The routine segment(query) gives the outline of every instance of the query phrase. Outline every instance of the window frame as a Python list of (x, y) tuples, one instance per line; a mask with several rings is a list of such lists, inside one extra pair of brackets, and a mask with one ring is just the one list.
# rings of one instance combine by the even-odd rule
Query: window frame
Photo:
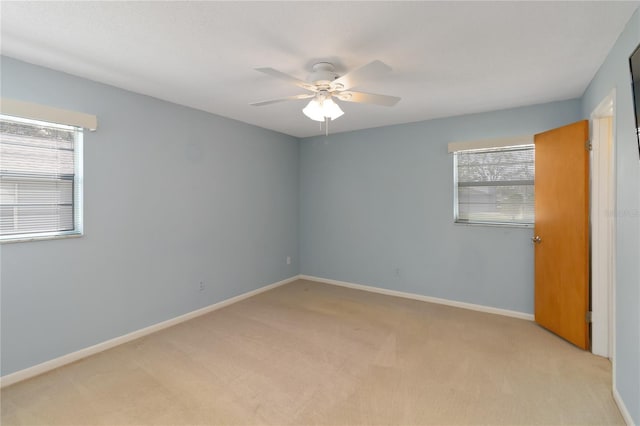
[[(458, 194), (459, 190), (458, 173), (458, 153), (479, 152), (496, 152), (521, 149), (525, 148), (532, 150), (534, 158), (534, 167), (535, 165), (535, 145), (532, 143), (524, 143), (526, 144), (508, 145), (500, 144), (496, 146), (484, 146), (476, 148), (468, 147), (461, 149), (450, 150), (453, 154), (453, 207), (454, 224), (458, 225), (473, 226), (505, 227), (526, 228), (533, 228), (535, 224), (535, 216), (532, 222), (505, 222), (491, 221), (463, 220), (459, 219), (459, 199)], [(535, 188), (535, 174), (532, 185)], [(534, 191), (535, 198), (535, 190)]]
[(84, 178), (83, 161), (84, 129), (78, 126), (62, 124), (54, 122), (20, 117), (4, 113), (0, 113), (0, 119), (14, 122), (58, 128), (65, 130), (73, 130), (74, 134), (74, 156), (73, 201), (73, 221), (74, 227), (72, 230), (25, 233), (19, 234), (0, 235), (0, 244), (12, 243), (43, 240), (60, 239), (81, 237), (84, 233)]

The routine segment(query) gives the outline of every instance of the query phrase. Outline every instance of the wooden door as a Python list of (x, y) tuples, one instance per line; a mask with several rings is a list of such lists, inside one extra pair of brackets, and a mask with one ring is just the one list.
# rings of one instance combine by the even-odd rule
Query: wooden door
[(589, 349), (589, 325), (585, 318), (589, 308), (589, 180), (588, 121), (582, 121), (535, 135), (535, 228), (534, 235), (535, 257), (535, 321), (545, 328), (583, 349)]

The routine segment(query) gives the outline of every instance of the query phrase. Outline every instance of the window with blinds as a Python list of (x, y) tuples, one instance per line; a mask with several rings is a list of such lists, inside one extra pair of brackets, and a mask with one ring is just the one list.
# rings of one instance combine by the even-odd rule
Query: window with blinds
[(81, 161), (82, 141), (82, 130), (75, 127), (0, 115), (0, 241), (16, 241), (78, 234), (82, 234), (82, 165)]
[(499, 224), (529, 225), (534, 223), (534, 145), (460, 151), (454, 153), (455, 211), (455, 221), (462, 223)]

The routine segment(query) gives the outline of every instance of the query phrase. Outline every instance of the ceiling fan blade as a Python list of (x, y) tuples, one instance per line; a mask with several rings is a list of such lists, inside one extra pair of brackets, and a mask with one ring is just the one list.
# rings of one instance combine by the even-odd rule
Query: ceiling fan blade
[(401, 98), (392, 96), (360, 92), (352, 91), (347, 91), (343, 92), (339, 92), (332, 94), (340, 100), (348, 102), (367, 103), (385, 106), (393, 106), (399, 102)]
[(372, 77), (375, 77), (383, 73), (391, 71), (391, 67), (378, 60), (375, 60), (356, 69), (333, 81), (331, 85), (342, 85), (341, 90), (345, 90), (357, 85), (362, 81)]
[(315, 96), (315, 94), (302, 94), (300, 95), (296, 95), (282, 98), (264, 101), (254, 102), (255, 103), (250, 103), (251, 106), (262, 106), (281, 102), (293, 100), (298, 100), (310, 98)]
[(255, 70), (266, 74), (271, 76), (288, 82), (302, 88), (315, 92), (319, 91), (315, 86), (304, 81), (272, 68), (266, 67), (261, 68), (255, 68)]

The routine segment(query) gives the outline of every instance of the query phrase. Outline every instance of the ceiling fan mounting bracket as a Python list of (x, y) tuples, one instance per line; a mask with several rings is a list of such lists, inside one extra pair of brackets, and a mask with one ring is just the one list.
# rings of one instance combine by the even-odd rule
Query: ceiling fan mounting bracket
[(315, 85), (321, 90), (330, 88), (330, 83), (334, 80), (338, 78), (338, 74), (335, 71), (333, 64), (326, 62), (320, 62), (312, 65), (312, 72), (309, 76), (308, 80)]

